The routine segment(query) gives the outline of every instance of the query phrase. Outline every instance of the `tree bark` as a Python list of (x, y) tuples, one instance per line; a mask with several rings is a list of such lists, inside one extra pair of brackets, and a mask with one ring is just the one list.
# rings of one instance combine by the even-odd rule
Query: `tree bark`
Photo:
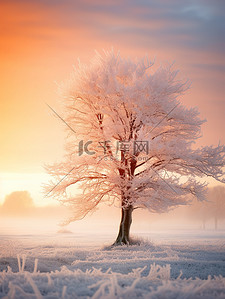
[(119, 232), (116, 241), (112, 244), (115, 245), (125, 245), (123, 244), (129, 245), (130, 243), (130, 227), (132, 222), (132, 218), (133, 206), (130, 206), (126, 208), (122, 208), (121, 220), (120, 225)]

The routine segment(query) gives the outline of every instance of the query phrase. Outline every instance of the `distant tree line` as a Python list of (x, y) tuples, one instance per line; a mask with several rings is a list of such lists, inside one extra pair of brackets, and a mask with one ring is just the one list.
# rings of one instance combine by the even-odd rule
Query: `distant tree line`
[(206, 222), (213, 219), (214, 223), (214, 228), (217, 230), (219, 227), (219, 221), (223, 219), (225, 219), (225, 187), (221, 186), (214, 186), (216, 187), (212, 187), (208, 188), (207, 197), (207, 201), (202, 202), (196, 201), (194, 201), (192, 205), (188, 208), (187, 212), (188, 216), (189, 217), (193, 219), (198, 219), (202, 222), (202, 226), (204, 230), (206, 227)]

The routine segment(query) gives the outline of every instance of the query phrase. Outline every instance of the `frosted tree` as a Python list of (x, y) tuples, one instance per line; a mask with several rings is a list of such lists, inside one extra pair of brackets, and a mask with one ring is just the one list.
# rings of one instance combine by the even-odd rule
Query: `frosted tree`
[[(88, 65), (79, 64), (76, 68), (67, 87), (65, 94), (65, 112), (59, 115), (67, 125), (68, 137), (64, 162), (47, 167), (48, 172), (55, 178), (46, 188), (46, 192), (73, 208), (73, 215), (68, 222), (83, 218), (87, 214), (97, 208), (100, 202), (117, 205), (121, 208), (122, 213), (118, 236), (114, 244), (130, 244), (130, 227), (132, 220), (132, 212), (138, 208), (145, 208), (152, 212), (165, 212), (179, 205), (185, 205), (188, 201), (188, 194), (195, 196), (201, 201), (205, 198), (205, 183), (200, 182), (199, 178), (209, 176), (224, 183), (223, 168), (225, 164), (225, 147), (220, 145), (218, 147), (208, 146), (198, 149), (192, 149), (196, 139), (200, 137), (200, 130), (204, 120), (200, 120), (197, 108), (186, 109), (180, 102), (180, 96), (189, 88), (187, 83), (177, 79), (177, 71), (170, 65), (157, 67), (146, 58), (136, 61), (132, 61), (112, 52), (105, 52), (104, 55), (97, 54), (92, 62)], [(73, 185), (83, 190), (78, 194), (73, 192)]]
[(200, 201), (196, 200), (196, 199), (192, 201), (190, 207), (189, 205), (186, 211), (187, 218), (191, 220), (192, 222), (197, 220), (201, 222), (202, 223), (202, 227), (205, 231), (207, 222), (212, 216), (212, 204), (208, 200), (208, 194), (206, 198), (207, 200), (208, 201)]
[(33, 210), (35, 206), (32, 198), (28, 191), (14, 191), (5, 197), (5, 199), (0, 211), (1, 216), (6, 216), (23, 217), (26, 215), (32, 214)]
[(214, 221), (214, 227), (216, 231), (218, 228), (218, 224), (219, 220), (224, 220), (225, 218), (225, 186), (221, 186), (217, 186), (208, 188), (206, 198), (208, 200), (204, 202), (200, 202), (196, 200), (192, 202), (191, 206), (187, 208), (187, 212), (188, 218), (195, 220), (201, 220), (203, 225), (203, 229), (207, 228), (205, 227), (206, 221), (208, 221), (211, 219), (215, 220)]
[(214, 226), (217, 231), (218, 227), (218, 220), (221, 219), (225, 219), (225, 188), (222, 186), (216, 186), (214, 187), (209, 189), (208, 195), (207, 198), (209, 200), (211, 216), (214, 218)]

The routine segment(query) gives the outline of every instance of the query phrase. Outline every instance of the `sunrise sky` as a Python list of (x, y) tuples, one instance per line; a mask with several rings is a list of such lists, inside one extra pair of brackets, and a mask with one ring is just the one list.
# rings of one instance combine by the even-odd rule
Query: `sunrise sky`
[(41, 184), (46, 182), (48, 178), (43, 168), (44, 164), (62, 160), (65, 131), (63, 123), (52, 115), (45, 103), (49, 104), (60, 113), (60, 97), (58, 91), (58, 85), (68, 78), (79, 57), (82, 62), (87, 62), (93, 57), (95, 49), (100, 52), (104, 49), (108, 50), (113, 47), (115, 51), (119, 50), (122, 56), (139, 57), (146, 54), (158, 62), (175, 62), (175, 66), (180, 69), (184, 78), (189, 78), (192, 83), (191, 89), (181, 100), (186, 106), (198, 106), (202, 117), (209, 121), (203, 127), (203, 138), (199, 141), (198, 145), (225, 143), (225, 98), (225, 1), (195, 0), (191, 1), (183, 0), (160, 1), (144, 0), (111, 0), (107, 1), (75, 0), (0, 0), (0, 37), (1, 81), (0, 88), (1, 92), (0, 111), (0, 204), (4, 199), (5, 195), (18, 190), (29, 190), (36, 204), (41, 205), (51, 202), (51, 199), (44, 199), (41, 190)]

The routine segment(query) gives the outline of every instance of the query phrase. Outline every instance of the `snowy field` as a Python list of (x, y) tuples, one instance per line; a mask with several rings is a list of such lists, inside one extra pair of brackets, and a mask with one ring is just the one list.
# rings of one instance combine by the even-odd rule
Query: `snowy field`
[(187, 230), (178, 232), (172, 231), (151, 232), (151, 234), (139, 234), (143, 240), (141, 246), (120, 247), (112, 248), (108, 247), (116, 237), (112, 235), (95, 235), (66, 233), (68, 234), (18, 235), (6, 234), (0, 236), (0, 298), (82, 298), (183, 298), (202, 298), (206, 299), (225, 298), (225, 231), (200, 231), (196, 232)]

